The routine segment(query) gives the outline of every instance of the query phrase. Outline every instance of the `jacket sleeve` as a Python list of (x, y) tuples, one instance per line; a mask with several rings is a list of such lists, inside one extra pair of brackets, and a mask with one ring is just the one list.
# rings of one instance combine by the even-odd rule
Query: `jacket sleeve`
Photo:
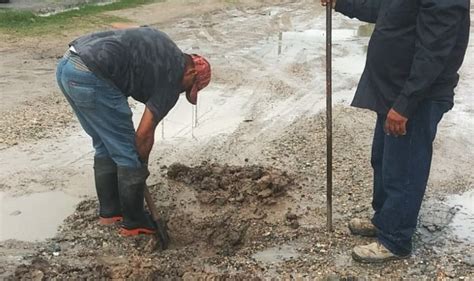
[(336, 3), (335, 10), (351, 18), (356, 18), (362, 21), (370, 23), (375, 23), (377, 20), (380, 7), (382, 0), (337, 0)]
[(397, 112), (406, 117), (410, 117), (416, 109), (419, 103), (428, 92), (430, 88), (442, 72), (449, 57), (457, 42), (458, 30), (461, 26), (461, 24), (470, 11), (470, 0), (420, 0), (420, 8), (417, 21), (417, 39), (415, 49), (415, 53), (411, 69), (410, 74), (400, 95), (393, 105), (393, 109)]

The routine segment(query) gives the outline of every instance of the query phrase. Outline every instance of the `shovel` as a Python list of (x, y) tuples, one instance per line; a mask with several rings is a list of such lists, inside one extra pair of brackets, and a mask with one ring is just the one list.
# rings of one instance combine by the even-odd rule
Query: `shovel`
[(156, 224), (157, 229), (155, 235), (157, 242), (157, 248), (163, 251), (167, 249), (170, 243), (170, 239), (168, 233), (166, 221), (161, 218), (154, 202), (150, 193), (148, 186), (145, 186), (144, 193), (145, 200), (152, 217)]

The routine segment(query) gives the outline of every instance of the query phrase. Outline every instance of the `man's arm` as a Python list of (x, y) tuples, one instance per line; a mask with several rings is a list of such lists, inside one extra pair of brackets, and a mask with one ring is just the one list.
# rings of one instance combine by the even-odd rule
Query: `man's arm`
[(420, 0), (421, 4), (417, 21), (417, 36), (416, 49), (409, 77), (406, 82), (401, 94), (395, 103), (393, 109), (405, 117), (409, 117), (415, 110), (419, 102), (425, 96), (432, 85), (442, 72), (451, 53), (457, 42), (458, 30), (462, 22), (469, 12), (469, 0)]
[[(332, 2), (334, 7), (336, 11), (341, 13), (351, 18), (356, 18), (362, 21), (370, 23), (375, 23), (377, 20), (380, 7), (382, 0), (333, 0)], [(326, 6), (329, 0), (321, 0), (322, 5)]]
[(469, 0), (420, 0), (421, 4), (417, 22), (417, 30), (418, 38), (416, 44), (416, 49), (412, 67), (409, 77), (400, 95), (389, 112), (385, 124), (385, 133), (392, 135), (397, 136), (406, 134), (406, 123), (415, 110), (419, 103), (427, 93), (432, 84), (442, 72), (445, 67), (446, 62), (453, 49), (456, 44), (458, 33), (458, 29), (462, 21), (469, 12)]
[(149, 155), (153, 146), (154, 142), (155, 129), (158, 124), (160, 120), (156, 120), (152, 112), (146, 107), (141, 119), (139, 126), (136, 133), (136, 144), (137, 148), (140, 158), (144, 163), (148, 162)]

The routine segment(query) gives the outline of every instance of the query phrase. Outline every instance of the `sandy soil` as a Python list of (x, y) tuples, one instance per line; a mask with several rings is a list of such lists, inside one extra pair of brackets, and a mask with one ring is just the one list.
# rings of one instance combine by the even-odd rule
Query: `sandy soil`
[[(324, 13), (315, 1), (246, 1), (230, 4), (226, 1), (190, 1), (199, 4), (196, 9), (180, 1), (158, 4), (113, 13), (143, 24), (151, 24), (167, 32), (184, 51), (205, 54), (213, 63), (213, 83), (202, 96), (197, 107), (192, 108), (182, 99), (160, 126), (150, 164), (151, 176), (148, 182), (161, 212), (167, 219), (173, 241), (171, 249), (165, 252), (153, 251), (153, 241), (146, 237), (127, 239), (119, 236), (116, 227), (98, 227), (92, 176), (92, 152), (89, 139), (81, 130), (55, 85), (54, 66), (70, 39), (84, 31), (51, 38), (7, 38), (0, 41), (2, 93), (0, 143), (0, 199), (2, 203), (0, 246), (0, 278), (14, 279), (117, 278), (150, 279), (179, 277), (186, 280), (227, 278), (236, 280), (240, 279), (280, 277), (293, 278), (313, 277), (334, 279), (383, 278), (474, 278), (473, 235), (473, 194), (474, 186), (472, 141), (474, 134), (473, 98), (469, 91), (474, 81), (469, 69), (474, 66), (474, 56), (470, 50), (463, 69), (455, 109), (447, 114), (440, 126), (429, 187), (421, 216), (412, 259), (381, 265), (361, 265), (350, 260), (352, 246), (371, 240), (352, 236), (345, 227), (352, 216), (370, 216), (371, 176), (369, 156), (374, 117), (372, 113), (348, 108), (364, 63), (367, 40), (365, 24), (338, 16), (334, 20), (334, 68), (335, 107), (334, 118), (334, 233), (326, 234), (325, 183), (325, 134)], [(57, 223), (40, 223), (38, 209), (56, 219)], [(142, 106), (133, 103), (136, 120), (141, 116)], [(25, 225), (14, 231), (13, 225)]]

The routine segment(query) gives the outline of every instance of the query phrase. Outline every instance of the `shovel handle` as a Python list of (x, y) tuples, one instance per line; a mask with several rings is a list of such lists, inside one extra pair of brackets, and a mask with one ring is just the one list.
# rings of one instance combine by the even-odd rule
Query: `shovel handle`
[(148, 186), (145, 186), (144, 190), (144, 194), (145, 200), (149, 210), (150, 210), (153, 220), (157, 221), (158, 219), (159, 221), (159, 213), (154, 203), (150, 192)]
[(166, 250), (168, 247), (170, 243), (170, 236), (169, 238), (166, 222), (160, 218), (159, 213), (154, 202), (150, 192), (148, 186), (145, 186), (144, 190), (144, 194), (146, 205), (147, 203), (148, 208), (151, 213), (152, 217), (156, 224), (157, 229), (156, 234), (156, 238), (158, 239), (158, 243), (161, 250)]

